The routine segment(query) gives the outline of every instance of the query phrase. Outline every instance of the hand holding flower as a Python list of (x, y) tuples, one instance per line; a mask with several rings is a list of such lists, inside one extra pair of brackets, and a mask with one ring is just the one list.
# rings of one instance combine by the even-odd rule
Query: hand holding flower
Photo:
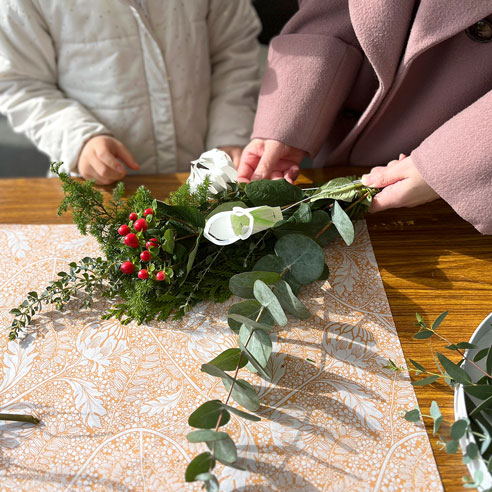
[(376, 188), (383, 188), (381, 192), (374, 196), (370, 210), (370, 212), (377, 212), (392, 208), (407, 207), (412, 207), (438, 199), (439, 195), (426, 183), (418, 171), (411, 157), (407, 157), (401, 154), (400, 159), (392, 161), (386, 166), (379, 166), (372, 169), (370, 173), (362, 176), (361, 181), (366, 186)]

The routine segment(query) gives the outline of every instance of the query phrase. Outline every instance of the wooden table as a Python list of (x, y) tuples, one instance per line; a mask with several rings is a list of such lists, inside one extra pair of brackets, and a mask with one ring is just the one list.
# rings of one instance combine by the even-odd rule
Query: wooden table
[[(472, 226), (457, 216), (445, 202), (440, 200), (416, 208), (387, 211), (367, 217), (368, 228), (394, 319), (406, 357), (417, 360), (430, 370), (434, 365), (427, 341), (413, 340), (415, 312), (420, 312), (429, 322), (444, 310), (451, 312), (439, 330), (442, 334), (454, 341), (468, 340), (475, 328), (492, 309), (492, 237), (480, 235)], [(49, 224), (71, 223), (70, 216), (57, 217), (56, 210), (63, 196), (57, 179), (0, 179), (0, 223)], [(467, 471), (461, 460), (461, 454), (449, 455), (439, 450), (429, 425), (431, 441), (446, 491), (462, 491), (461, 478)], [(185, 181), (187, 174), (160, 176), (132, 176), (125, 180), (129, 192), (133, 192), (140, 184), (146, 184), (157, 198), (163, 198)], [(427, 411), (432, 400), (437, 400), (445, 417), (453, 419), (453, 391), (445, 385), (435, 385), (415, 388), (422, 411)], [(353, 174), (355, 169), (346, 167), (304, 172), (297, 183), (323, 182), (333, 177)], [(443, 348), (438, 344), (434, 344), (435, 349)]]

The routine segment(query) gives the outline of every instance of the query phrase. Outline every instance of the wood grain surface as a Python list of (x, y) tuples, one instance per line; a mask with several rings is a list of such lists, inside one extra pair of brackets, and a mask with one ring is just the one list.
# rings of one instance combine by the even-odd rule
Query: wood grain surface
[[(439, 330), (442, 335), (454, 341), (467, 341), (482, 319), (492, 311), (492, 237), (481, 235), (469, 224), (456, 215), (443, 200), (410, 209), (398, 209), (367, 216), (367, 221), (371, 239), (383, 281), (406, 358), (415, 359), (429, 369), (435, 368), (428, 340), (421, 341), (411, 338), (415, 332), (415, 313), (419, 312), (429, 322), (443, 311), (449, 310), (449, 314)], [(59, 182), (55, 179), (0, 179), (0, 223), (51, 224), (72, 222), (69, 214), (59, 218), (55, 212), (63, 196)], [(468, 472), (461, 462), (461, 454), (449, 455), (439, 450), (429, 425), (428, 430), (445, 489), (450, 492), (467, 490), (462, 485), (462, 476)], [(157, 198), (163, 198), (185, 181), (187, 174), (174, 174), (157, 176), (130, 176), (125, 181), (128, 192), (133, 192), (141, 183), (149, 187)], [(453, 391), (445, 385), (435, 385), (415, 388), (421, 409), (427, 414), (432, 400), (438, 400), (445, 418), (453, 419)], [(299, 184), (321, 183), (333, 177), (355, 174), (354, 168), (341, 167), (312, 171), (305, 171), (298, 180)], [(434, 350), (442, 349), (442, 344), (434, 343)], [(101, 187), (106, 192), (111, 187)], [(365, 170), (357, 167), (357, 173)]]

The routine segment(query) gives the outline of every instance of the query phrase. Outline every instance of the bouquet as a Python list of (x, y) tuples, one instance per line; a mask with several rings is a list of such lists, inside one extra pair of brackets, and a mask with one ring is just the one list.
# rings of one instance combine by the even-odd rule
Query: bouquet
[[(103, 256), (75, 261), (41, 292), (30, 292), (20, 306), (10, 311), (13, 316), (9, 337), (13, 339), (27, 334), (33, 317), (48, 303), (61, 310), (71, 302), (88, 309), (98, 296), (107, 298), (109, 307), (102, 315), (103, 319), (115, 318), (125, 325), (135, 320), (138, 324), (184, 316), (195, 305), (203, 301), (221, 302), (233, 295), (245, 299), (232, 305), (228, 313), (228, 325), (238, 336), (238, 348), (229, 348), (201, 367), (203, 372), (221, 379), (227, 392), (226, 401), (212, 400), (204, 403), (189, 416), (189, 425), (197, 429), (186, 436), (189, 442), (204, 442), (210, 450), (195, 457), (186, 470), (186, 481), (201, 480), (209, 491), (218, 490), (218, 481), (212, 472), (217, 461), (238, 468), (236, 446), (228, 433), (219, 429), (227, 424), (231, 413), (252, 421), (260, 420), (254, 413), (260, 408), (260, 401), (253, 387), (238, 376), (242, 367), (270, 380), (268, 365), (272, 349), (270, 333), (275, 324), (287, 325), (286, 313), (301, 319), (311, 317), (308, 310), (297, 296), (304, 285), (328, 278), (329, 274), (322, 248), (339, 236), (349, 245), (355, 239), (353, 222), (364, 214), (378, 190), (365, 187), (359, 180), (350, 177), (334, 179), (318, 187), (302, 189), (283, 180), (263, 180), (246, 184), (238, 183), (235, 168), (226, 153), (213, 149), (193, 162), (190, 178), (165, 201), (158, 200), (143, 186), (125, 200), (123, 183), (117, 184), (110, 201), (106, 202), (91, 182), (82, 182), (62, 172), (56, 164), (51, 167), (61, 180), (65, 197), (59, 208), (59, 214), (71, 209), (74, 221), (81, 233), (93, 235), (100, 244)], [(232, 398), (243, 410), (229, 404)]]

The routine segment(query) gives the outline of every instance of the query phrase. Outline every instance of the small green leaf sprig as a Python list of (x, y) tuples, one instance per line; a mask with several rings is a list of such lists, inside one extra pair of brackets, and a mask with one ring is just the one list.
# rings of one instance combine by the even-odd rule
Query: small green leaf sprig
[[(492, 410), (492, 346), (478, 351), (472, 359), (464, 351), (470, 349), (479, 349), (476, 345), (466, 342), (460, 342), (454, 343), (440, 334), (437, 330), (448, 314), (446, 310), (436, 318), (432, 325), (428, 326), (420, 315), (416, 312), (416, 325), (419, 329), (413, 338), (423, 340), (435, 337), (447, 344), (445, 348), (450, 351), (457, 353), (461, 356), (460, 362), (455, 363), (443, 354), (438, 352), (434, 354), (431, 341), (430, 348), (435, 361), (437, 371), (429, 371), (415, 360), (409, 359), (409, 366), (406, 370), (391, 360), (385, 368), (395, 372), (413, 372), (416, 376), (424, 375), (425, 377), (412, 382), (412, 386), (422, 386), (432, 384), (440, 380), (453, 387), (458, 384), (462, 385), (465, 393), (465, 401), (469, 419), (460, 419), (454, 422), (444, 420), (437, 401), (431, 403), (429, 414), (425, 414), (418, 408), (407, 411), (403, 415), (408, 422), (419, 422), (421, 418), (433, 420), (433, 435), (438, 437), (438, 445), (449, 454), (455, 454), (459, 449), (459, 440), (466, 435), (473, 435), (477, 442), (472, 442), (467, 445), (462, 461), (466, 465), (478, 457), (484, 461), (489, 472), (492, 472), (492, 427), (485, 416), (490, 415)], [(464, 488), (476, 488), (480, 486), (484, 478), (481, 470), (476, 470), (472, 479), (466, 475), (462, 478)], [(461, 366), (465, 360), (476, 368), (482, 375), (478, 381), (473, 382), (471, 375)], [(485, 359), (485, 370), (476, 363)], [(470, 397), (474, 397), (479, 403), (475, 403)]]

